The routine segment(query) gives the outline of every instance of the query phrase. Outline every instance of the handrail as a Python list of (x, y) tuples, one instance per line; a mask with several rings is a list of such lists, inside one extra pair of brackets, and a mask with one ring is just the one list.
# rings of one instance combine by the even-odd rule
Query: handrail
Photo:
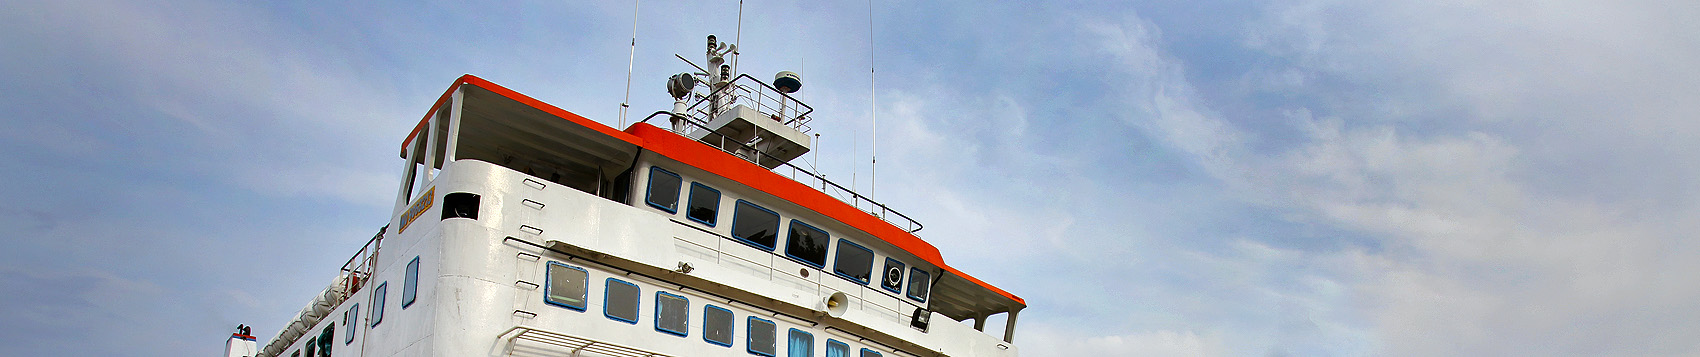
[(498, 341), (506, 341), (500, 345), (504, 348), (500, 355), (512, 355), (519, 340), (526, 340), (569, 349), (569, 355), (574, 356), (580, 356), (584, 352), (593, 352), (599, 355), (630, 357), (672, 357), (668, 355), (618, 344), (600, 341), (588, 338), (523, 326), (516, 326), (498, 335)]
[[(859, 209), (863, 200), (878, 210), (870, 213), (883, 220), (894, 225), (903, 224), (903, 228), (912, 233), (920, 231), (924, 226), (919, 222), (908, 216), (872, 199), (827, 179), (822, 176), (760, 151), (744, 143), (735, 140), (730, 142), (749, 152), (753, 152), (779, 163), (791, 169), (795, 173), (799, 172), (822, 183), (820, 187), (821, 191), (842, 201), (847, 201), (841, 196), (826, 191), (828, 186), (851, 196), (851, 199), (846, 202)], [(703, 131), (717, 136), (723, 144), (727, 143), (726, 135), (713, 130), (694, 120), (683, 120)], [(659, 116), (673, 116), (670, 111), (656, 111), (638, 122), (642, 123)], [(740, 155), (727, 150), (722, 144), (719, 149), (735, 156)], [(905, 222), (894, 221), (888, 214), (895, 215)], [(808, 183), (800, 181), (793, 175), (792, 180), (808, 185)], [(759, 156), (756, 161), (759, 165)]]
[(348, 281), (344, 286), (344, 295), (351, 295), (359, 290), (365, 284), (375, 268), (378, 251), (383, 236), (389, 225), (379, 228), (379, 230), (356, 254), (350, 257), (340, 270)]

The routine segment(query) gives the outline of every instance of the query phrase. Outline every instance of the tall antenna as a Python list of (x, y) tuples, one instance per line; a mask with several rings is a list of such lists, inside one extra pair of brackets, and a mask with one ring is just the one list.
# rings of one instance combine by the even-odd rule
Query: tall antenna
[(870, 98), (871, 104), (870, 113), (872, 120), (872, 128), (870, 176), (870, 183), (869, 196), (871, 200), (875, 195), (875, 185), (877, 181), (877, 88), (875, 68), (874, 21), (874, 11), (872, 0), (868, 1), (870, 12), (869, 20), (870, 70)]
[[(743, 1), (740, 0), (736, 25), (734, 46), (741, 46), (741, 24)], [(737, 47), (733, 47), (732, 66), (732, 75), (736, 76), (742, 72), (738, 72), (738, 51)]]
[(622, 102), (619, 109), (619, 127), (625, 127), (626, 118), (629, 108), (629, 100), (632, 76), (635, 60), (635, 43), (638, 20), (638, 9), (641, 0), (634, 0), (634, 16), (628, 63), (628, 75), (626, 83), (625, 97)]

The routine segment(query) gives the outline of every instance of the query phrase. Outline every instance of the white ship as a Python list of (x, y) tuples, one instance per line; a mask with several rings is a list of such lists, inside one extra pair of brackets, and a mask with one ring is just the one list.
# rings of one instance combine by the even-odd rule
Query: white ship
[[(947, 265), (936, 248), (914, 235), (922, 226), (906, 216), (789, 162), (809, 151), (812, 108), (791, 95), (803, 85), (798, 75), (782, 71), (771, 84), (731, 70), (728, 61), (736, 48), (709, 36), (705, 69), (673, 76), (667, 86), (676, 104), (620, 131), (469, 74), (456, 79), (401, 144), (401, 179), (390, 221), (342, 266), (335, 280), (263, 346), (241, 325), (227, 342), (227, 356), (859, 356), (1017, 356), (1012, 333), (1024, 300)], [(1006, 313), (1001, 337), (983, 332), (987, 318)]]

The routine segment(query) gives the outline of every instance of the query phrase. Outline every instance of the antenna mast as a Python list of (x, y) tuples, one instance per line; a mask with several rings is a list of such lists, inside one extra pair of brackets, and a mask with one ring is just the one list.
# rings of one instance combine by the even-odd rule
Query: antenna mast
[(629, 108), (629, 102), (632, 74), (635, 62), (635, 43), (638, 20), (638, 9), (641, 0), (634, 0), (634, 16), (628, 63), (628, 74), (625, 93), (625, 97), (620, 106), (619, 113), (619, 126), (623, 128), (625, 125), (627, 115)]
[(874, 23), (874, 11), (872, 0), (868, 1), (870, 12), (869, 20), (870, 68), (870, 99), (871, 103), (870, 114), (872, 119), (871, 148), (870, 181), (869, 198), (872, 199), (875, 195), (875, 185), (877, 181), (877, 88), (875, 66)]

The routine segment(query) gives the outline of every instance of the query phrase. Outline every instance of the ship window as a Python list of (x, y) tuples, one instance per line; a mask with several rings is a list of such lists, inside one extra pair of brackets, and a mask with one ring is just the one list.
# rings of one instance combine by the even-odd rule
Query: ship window
[(374, 327), (380, 324), (383, 318), (385, 297), (387, 292), (387, 282), (379, 284), (373, 291), (371, 306), (370, 326)]
[(633, 324), (637, 322), (639, 315), (639, 308), (641, 297), (641, 290), (637, 285), (614, 278), (608, 278), (606, 282), (605, 297), (605, 317)]
[(480, 196), (476, 194), (465, 192), (456, 192), (446, 194), (443, 199), (443, 207), (441, 211), (441, 220), (453, 218), (466, 218), (477, 220), (480, 201)]
[(704, 340), (710, 343), (723, 346), (730, 347), (733, 341), (734, 315), (730, 310), (716, 306), (710, 305), (705, 305), (704, 312)]
[(585, 311), (588, 287), (588, 272), (582, 268), (570, 266), (561, 263), (550, 261), (547, 266), (545, 286), (545, 299), (547, 303), (582, 312)]
[(883, 355), (880, 353), (867, 348), (863, 348), (860, 352), (860, 357), (880, 357)]
[(734, 218), (732, 230), (735, 237), (748, 244), (770, 251), (776, 248), (777, 233), (780, 220), (779, 214), (743, 200), (738, 200), (735, 205)]
[(812, 334), (793, 328), (788, 331), (788, 357), (812, 357), (813, 338)]
[(358, 322), (359, 303), (354, 303), (345, 313), (343, 324), (347, 330), (345, 333), (345, 344), (351, 344), (354, 339), (356, 333)]
[(844, 239), (840, 239), (834, 265), (834, 273), (865, 285), (870, 283), (872, 263), (874, 258), (873, 251)]
[(842, 342), (833, 339), (829, 339), (826, 344), (825, 357), (850, 357), (849, 354), (850, 349), (848, 345)]
[(406, 268), (406, 273), (404, 281), (402, 307), (404, 310), (415, 302), (417, 293), (419, 271), (420, 257), (416, 256), (408, 264)]
[(927, 292), (929, 287), (930, 279), (929, 275), (926, 271), (919, 268), (912, 268), (910, 274), (910, 279), (907, 296), (912, 299), (919, 302), (926, 302)]
[(692, 220), (703, 223), (711, 227), (716, 225), (718, 207), (721, 195), (719, 191), (697, 182), (693, 182), (691, 187), (687, 211), (687, 217)]
[(788, 242), (785, 252), (788, 256), (812, 265), (818, 268), (824, 268), (830, 237), (826, 232), (797, 220), (791, 220)]
[(327, 325), (318, 338), (319, 349), (319, 353), (317, 357), (331, 357), (334, 335), (334, 323)]
[(316, 338), (310, 338), (305, 345), (305, 356), (310, 357), (315, 357), (317, 354), (316, 350), (318, 343)]
[(776, 326), (772, 321), (766, 320), (751, 316), (748, 320), (748, 330), (747, 349), (749, 353), (765, 356), (775, 356), (777, 351), (776, 346)]
[(689, 303), (686, 297), (658, 291), (656, 297), (656, 330), (680, 336), (686, 336), (688, 332), (688, 317)]
[(293, 357), (300, 357), (300, 350), (296, 350), (298, 351), (294, 351), (291, 355)]
[(677, 213), (677, 203), (682, 182), (681, 177), (658, 166), (652, 166), (649, 178), (649, 186), (646, 196), (646, 201), (649, 205), (670, 213)]
[(901, 293), (902, 285), (904, 275), (905, 264), (895, 259), (888, 257), (885, 262), (885, 266), (883, 273), (881, 287), (893, 293)]

